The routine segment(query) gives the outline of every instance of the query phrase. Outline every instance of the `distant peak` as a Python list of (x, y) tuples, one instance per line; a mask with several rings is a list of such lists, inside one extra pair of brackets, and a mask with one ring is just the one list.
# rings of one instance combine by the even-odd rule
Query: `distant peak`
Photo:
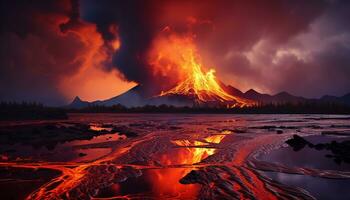
[(67, 106), (75, 108), (80, 108), (88, 106), (89, 102), (81, 100), (79, 96), (76, 96), (72, 102)]
[(346, 93), (348, 94), (343, 95), (342, 98), (350, 98), (350, 93)]
[(82, 101), (79, 96), (76, 96), (73, 101), (73, 102), (78, 101)]
[(85, 103), (87, 101), (83, 101), (79, 96), (76, 96), (72, 102), (72, 104), (76, 103), (74, 104), (79, 103), (77, 104), (81, 103)]
[(253, 89), (249, 89), (249, 90), (244, 93), (246, 94), (258, 94), (258, 92)]
[(234, 90), (241, 91), (235, 87), (231, 85), (227, 85), (226, 87), (227, 87)]
[(320, 98), (323, 99), (328, 98), (332, 98), (336, 96), (328, 95), (324, 95)]
[(275, 95), (276, 96), (293, 96), (287, 92), (283, 91), (284, 92), (281, 92)]

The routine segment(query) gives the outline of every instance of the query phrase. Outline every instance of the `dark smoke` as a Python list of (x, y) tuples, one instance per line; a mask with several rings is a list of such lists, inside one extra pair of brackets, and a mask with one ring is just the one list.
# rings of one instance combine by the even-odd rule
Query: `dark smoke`
[[(0, 101), (33, 101), (40, 102), (51, 105), (61, 105), (67, 102), (66, 97), (59, 85), (62, 79), (75, 75), (81, 69), (83, 61), (81, 58), (90, 48), (83, 40), (83, 35), (79, 35), (79, 27), (88, 26), (79, 20), (79, 2), (66, 0), (48, 1), (44, 0), (32, 1), (10, 0), (12, 1), (1, 1), (1, 22), (0, 39), (1, 43), (0, 52)], [(74, 30), (77, 34), (69, 33), (69, 30)]]
[[(303, 73), (322, 73), (330, 66), (324, 66), (328, 61), (321, 63), (302, 63), (294, 58), (288, 64), (288, 69), (283, 66), (275, 66), (272, 61), (279, 48), (289, 48), (290, 43), (300, 35), (309, 32), (312, 26), (322, 17), (332, 12), (332, 7), (337, 4), (344, 5), (343, 1), (336, 3), (329, 1), (312, 0), (308, 1), (298, 0), (294, 1), (274, 0), (266, 2), (257, 0), (245, 1), (198, 1), (139, 1), (135, 0), (129, 1), (104, 1), (90, 0), (83, 3), (81, 8), (84, 19), (96, 24), (99, 30), (103, 35), (105, 40), (114, 39), (108, 29), (111, 24), (117, 24), (122, 44), (121, 49), (116, 52), (113, 59), (114, 65), (122, 72), (126, 79), (139, 83), (147, 88), (156, 90), (159, 86), (167, 84), (167, 77), (155, 76), (152, 72), (146, 58), (151, 42), (165, 26), (170, 26), (172, 30), (178, 33), (191, 32), (196, 35), (196, 42), (205, 61), (217, 67), (218, 75), (226, 82), (243, 89), (256, 88), (274, 93), (283, 90), (291, 91), (296, 94), (310, 95), (321, 94), (316, 91), (310, 93), (310, 90), (315, 90), (319, 87), (313, 87), (305, 93), (287, 80), (296, 79)], [(245, 53), (250, 52), (260, 43), (266, 43), (269, 48), (261, 48), (261, 52), (254, 52), (259, 60), (258, 64), (252, 62)], [(326, 90), (319, 91), (331, 93), (335, 90), (338, 95), (339, 90), (331, 86), (338, 87), (338, 84), (329, 83)], [(309, 68), (301, 72), (299, 66), (307, 66), (310, 65), (319, 65), (323, 67)], [(336, 72), (344, 72), (343, 67), (344, 63), (335, 62), (339, 68), (335, 67)], [(338, 17), (338, 21), (344, 26), (343, 17)], [(308, 79), (298, 80), (308, 85)], [(350, 90), (348, 86), (340, 91)], [(323, 75), (320, 79), (328, 79)], [(273, 65), (274, 73), (270, 71)]]
[[(156, 20), (153, 15), (156, 11), (153, 6), (153, 4), (147, 1), (130, 1), (91, 1), (85, 2), (81, 9), (85, 11), (83, 15), (84, 19), (95, 24), (105, 40), (109, 41), (114, 39), (115, 35), (111, 34), (109, 27), (112, 25), (117, 25), (121, 42), (121, 47), (115, 54), (113, 58), (113, 63), (124, 76), (127, 80), (134, 81), (143, 85), (152, 85), (154, 79), (150, 70), (145, 56), (149, 48), (155, 33), (154, 21)], [(152, 89), (149, 87), (143, 87), (145, 88)]]

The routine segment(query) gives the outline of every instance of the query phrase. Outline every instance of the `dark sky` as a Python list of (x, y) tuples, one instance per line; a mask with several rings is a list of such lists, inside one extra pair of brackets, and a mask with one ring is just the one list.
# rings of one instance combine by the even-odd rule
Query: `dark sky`
[(252, 0), (223, 0), (213, 1), (209, 0), (193, 1), (177, 0), (151, 1), (102, 1), (96, 0), (72, 1), (66, 0), (48, 1), (44, 0), (24, 1), (9, 0), (1, 2), (1, 27), (0, 100), (38, 101), (51, 105), (59, 105), (67, 102), (77, 95), (89, 100), (112, 97), (139, 83), (145, 85), (152, 90), (156, 90), (158, 85), (167, 86), (170, 74), (156, 74), (149, 61), (149, 53), (160, 34), (166, 28), (178, 35), (192, 34), (197, 48), (205, 64), (216, 69), (217, 75), (219, 79), (244, 91), (253, 88), (259, 91), (273, 94), (282, 91), (307, 97), (319, 97), (325, 94), (340, 95), (350, 92), (350, 20), (350, 1), (344, 0), (272, 0), (268, 1)]

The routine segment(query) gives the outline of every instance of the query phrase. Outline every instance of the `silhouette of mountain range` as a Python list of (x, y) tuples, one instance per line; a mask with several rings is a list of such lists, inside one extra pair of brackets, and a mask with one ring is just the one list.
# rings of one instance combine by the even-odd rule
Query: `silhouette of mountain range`
[(68, 105), (68, 107), (73, 108), (82, 108), (86, 107), (90, 105), (90, 102), (81, 100), (77, 95), (72, 102)]
[[(99, 105), (110, 106), (119, 104), (123, 105), (127, 107), (132, 107), (148, 105), (159, 105), (164, 104), (176, 106), (193, 106), (195, 99), (192, 97), (180, 95), (162, 96), (155, 96), (147, 97), (143, 95), (143, 86), (137, 85), (124, 93), (106, 100), (100, 100), (92, 102), (83, 101), (79, 97), (75, 97), (75, 99), (66, 107), (73, 108), (81, 108), (86, 107), (90, 105)], [(260, 93), (253, 89), (243, 92), (238, 89), (234, 87), (229, 85), (225, 85), (221, 83), (221, 85), (226, 92), (234, 96), (254, 101), (261, 104), (278, 104), (289, 103), (293, 104), (310, 102), (325, 103), (330, 103), (350, 105), (350, 93), (340, 97), (334, 96), (326, 95), (318, 99), (311, 99), (292, 95), (286, 92), (281, 92), (277, 94), (273, 95)]]

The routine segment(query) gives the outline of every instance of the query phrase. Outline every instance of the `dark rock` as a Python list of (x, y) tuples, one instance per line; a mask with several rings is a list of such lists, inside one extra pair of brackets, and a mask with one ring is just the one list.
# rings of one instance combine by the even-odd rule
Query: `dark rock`
[(130, 130), (131, 129), (126, 126), (116, 126), (118, 127), (114, 127), (112, 131), (112, 132), (116, 132), (120, 134), (120, 135), (124, 135), (128, 137), (135, 137), (139, 135), (137, 133)]
[(350, 163), (350, 140), (342, 141), (343, 142), (338, 142), (334, 140), (328, 143), (325, 143), (313, 144), (309, 142), (303, 138), (297, 135), (293, 135), (293, 138), (286, 141), (286, 143), (292, 147), (294, 151), (298, 151), (305, 147), (306, 145), (310, 148), (312, 148), (319, 151), (324, 150), (330, 151), (332, 153), (330, 154), (326, 154), (325, 157), (333, 159), (333, 161), (339, 165), (342, 163)]
[(292, 147), (294, 151), (298, 151), (302, 149), (307, 145), (312, 144), (303, 138), (297, 135), (293, 135), (293, 138), (286, 141), (286, 143)]
[(234, 133), (246, 133), (247, 131), (248, 130), (244, 127), (239, 127), (241, 128), (236, 128), (232, 130)]
[(207, 184), (211, 181), (209, 180), (208, 179), (207, 175), (204, 171), (198, 170), (193, 170), (189, 173), (179, 181), (182, 184), (192, 184), (196, 183)]
[(253, 127), (255, 129), (265, 129), (272, 130), (278, 127), (272, 125), (271, 126), (267, 125), (266, 125), (265, 126)]
[(317, 150), (321, 150), (325, 149), (326, 145), (322, 144), (318, 144), (314, 145), (314, 148)]
[(323, 135), (331, 135), (346, 136), (350, 136), (350, 133), (348, 132), (333, 131), (324, 131), (320, 133)]
[(176, 126), (175, 126), (170, 126), (169, 129), (172, 130), (178, 130), (183, 128)]
[(45, 126), (46, 129), (51, 130), (55, 129), (57, 127), (53, 124), (49, 124)]
[(317, 125), (311, 125), (307, 127), (310, 127), (308, 128), (317, 129), (323, 129), (321, 126)]

